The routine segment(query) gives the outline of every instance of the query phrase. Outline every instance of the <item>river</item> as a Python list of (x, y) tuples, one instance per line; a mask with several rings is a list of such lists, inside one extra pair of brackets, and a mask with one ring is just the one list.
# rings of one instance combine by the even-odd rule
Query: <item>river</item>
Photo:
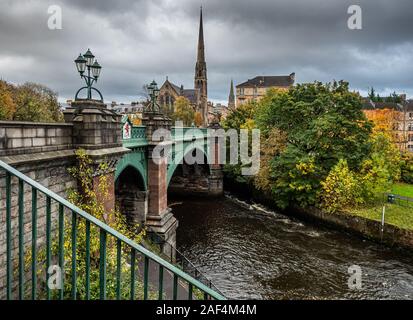
[[(388, 248), (341, 231), (334, 230), (300, 221), (260, 207), (250, 207), (227, 197), (220, 199), (171, 200), (171, 205), (174, 214), (179, 221), (177, 233), (177, 248), (195, 264), (216, 286), (227, 298), (236, 299), (413, 299), (413, 254), (406, 252)], [(348, 287), (349, 267), (358, 265), (362, 270), (361, 289)]]

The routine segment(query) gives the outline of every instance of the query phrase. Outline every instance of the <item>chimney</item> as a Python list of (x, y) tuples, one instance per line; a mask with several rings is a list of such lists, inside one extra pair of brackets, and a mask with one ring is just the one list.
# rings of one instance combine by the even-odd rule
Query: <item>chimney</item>
[(291, 80), (294, 81), (295, 81), (295, 72), (294, 72), (289, 75)]

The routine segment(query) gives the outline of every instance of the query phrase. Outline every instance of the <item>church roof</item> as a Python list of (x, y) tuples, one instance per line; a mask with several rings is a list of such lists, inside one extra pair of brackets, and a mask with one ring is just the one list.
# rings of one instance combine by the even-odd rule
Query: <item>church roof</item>
[(294, 84), (295, 77), (294, 73), (290, 75), (284, 76), (258, 76), (236, 86), (237, 88), (248, 87), (286, 87), (290, 86)]
[(184, 89), (183, 92), (183, 96), (187, 98), (191, 103), (192, 104), (197, 104), (198, 100), (198, 90), (196, 89)]

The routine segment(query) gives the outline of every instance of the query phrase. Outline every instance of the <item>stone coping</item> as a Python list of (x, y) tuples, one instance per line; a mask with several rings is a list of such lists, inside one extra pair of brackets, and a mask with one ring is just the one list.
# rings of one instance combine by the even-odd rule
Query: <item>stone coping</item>
[(10, 165), (21, 165), (30, 163), (35, 162), (40, 162), (53, 160), (65, 158), (74, 157), (76, 149), (71, 149), (69, 150), (54, 151), (48, 152), (43, 152), (28, 154), (14, 155), (1, 157), (0, 160)]
[[(29, 154), (13, 155), (0, 157), (0, 160), (10, 165), (21, 165), (30, 163), (35, 162), (41, 162), (74, 157), (77, 149), (70, 149), (68, 150), (63, 150), (47, 152), (41, 152)], [(94, 150), (86, 150), (86, 153), (92, 158), (103, 158), (107, 156), (110, 156), (122, 154), (130, 152), (130, 149), (122, 147), (117, 147), (115, 148), (110, 148)]]
[(73, 127), (73, 123), (59, 122), (38, 122), (18, 121), (0, 121), (0, 127), (5, 126), (33, 126), (31, 127), (43, 126), (68, 127)]

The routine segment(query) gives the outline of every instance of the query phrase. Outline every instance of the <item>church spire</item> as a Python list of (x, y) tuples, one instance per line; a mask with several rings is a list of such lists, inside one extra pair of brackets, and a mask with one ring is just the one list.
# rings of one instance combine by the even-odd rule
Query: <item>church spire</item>
[(204, 41), (203, 24), (203, 20), (202, 7), (201, 5), (200, 12), (200, 22), (199, 27), (198, 46), (198, 50), (197, 61), (200, 62), (205, 62), (205, 56), (204, 49), (205, 51)]
[(202, 116), (204, 125), (206, 126), (208, 122), (208, 100), (207, 77), (207, 67), (205, 57), (205, 49), (203, 27), (203, 17), (202, 6), (200, 12), (200, 17), (199, 32), (197, 54), (197, 60), (195, 68), (195, 75), (194, 88), (197, 92), (199, 103), (198, 110)]
[(231, 79), (230, 91), (228, 103), (228, 108), (233, 109), (235, 109), (235, 100), (234, 89), (233, 80)]

